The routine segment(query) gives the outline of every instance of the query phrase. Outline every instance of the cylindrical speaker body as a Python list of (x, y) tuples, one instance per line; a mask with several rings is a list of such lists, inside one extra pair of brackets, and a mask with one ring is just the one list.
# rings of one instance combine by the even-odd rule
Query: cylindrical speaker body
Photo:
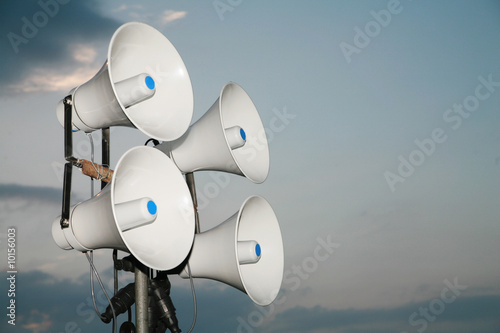
[(78, 242), (85, 247), (89, 249), (112, 248), (129, 252), (122, 239), (116, 225), (113, 213), (111, 194), (111, 186), (109, 184), (96, 196), (75, 206), (70, 216), (71, 221), (70, 226), (74, 235), (77, 235)]
[(88, 200), (71, 207), (69, 220), (70, 222), (67, 228), (61, 229), (60, 224), (60, 218), (54, 220), (52, 227), (52, 234), (55, 241), (58, 246), (64, 249), (69, 249), (73, 248), (79, 251), (84, 251), (103, 248), (114, 248), (129, 252), (116, 226), (113, 214), (111, 191), (111, 186), (109, 183), (99, 194)]
[(222, 126), (219, 108), (219, 98), (206, 113), (194, 124), (193, 124), (181, 138), (173, 142), (166, 143), (171, 151), (171, 158), (181, 171), (186, 172), (191, 172), (199, 170), (209, 170), (229, 172), (235, 174), (244, 175), (234, 161), (232, 155), (225, 138), (225, 130)]
[[(193, 277), (202, 278), (207, 278), (223, 282), (245, 292), (245, 289), (240, 277), (237, 258), (235, 254), (235, 241), (238, 216), (236, 212), (234, 215), (221, 224), (214, 228), (196, 235), (193, 244), (189, 261), (191, 273)], [(186, 268), (180, 275), (184, 278), (188, 277)]]
[[(127, 117), (117, 99), (110, 80), (108, 61), (107, 60), (100, 71), (91, 79), (77, 88), (73, 95), (73, 107), (77, 117), (89, 128), (93, 130), (114, 126), (127, 126), (132, 127), (134, 126)], [(73, 118), (75, 117), (75, 113), (73, 113)]]

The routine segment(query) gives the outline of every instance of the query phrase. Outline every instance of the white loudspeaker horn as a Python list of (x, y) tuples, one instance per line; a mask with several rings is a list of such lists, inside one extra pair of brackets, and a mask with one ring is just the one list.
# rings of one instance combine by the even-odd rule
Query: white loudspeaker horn
[[(214, 228), (196, 235), (188, 261), (192, 277), (213, 279), (230, 285), (246, 293), (257, 304), (263, 306), (268, 305), (274, 301), (280, 289), (283, 277), (284, 259), (284, 254), (281, 233), (277, 219), (272, 208), (266, 200), (258, 196), (252, 196), (245, 201), (238, 212), (221, 224)], [(187, 264), (179, 275), (184, 278), (189, 278)]]
[(262, 183), (267, 177), (269, 170), (269, 152), (266, 134), (256, 107), (246, 92), (236, 83), (230, 82), (224, 86), (218, 99), (208, 111), (195, 123), (190, 127), (184, 135), (175, 141), (162, 143), (156, 147), (169, 155), (183, 173), (203, 170), (224, 171), (244, 176), (256, 183)]
[[(194, 101), (191, 82), (186, 68), (176, 49), (164, 35), (152, 27), (142, 23), (132, 22), (123, 25), (116, 30), (109, 45), (107, 61), (95, 76), (85, 83), (71, 90), (73, 109), (72, 117), (73, 129), (88, 132), (112, 126), (124, 126), (135, 127), (150, 137), (160, 140), (174, 140), (180, 137), (188, 128), (192, 118)], [(57, 107), (57, 116), (60, 123), (64, 125), (64, 106), (61, 100)]]
[(107, 248), (117, 249), (131, 253), (143, 264), (156, 270), (167, 270), (176, 267), (183, 262), (189, 253), (194, 239), (194, 209), (189, 190), (182, 175), (175, 165), (167, 156), (156, 149), (144, 146), (132, 148), (123, 155), (117, 165), (111, 182), (96, 196), (72, 207), (70, 212), (69, 227), (61, 229), (59, 217), (52, 223), (52, 234), (56, 243), (60, 248), (68, 250), (73, 248), (83, 252), (94, 249)]

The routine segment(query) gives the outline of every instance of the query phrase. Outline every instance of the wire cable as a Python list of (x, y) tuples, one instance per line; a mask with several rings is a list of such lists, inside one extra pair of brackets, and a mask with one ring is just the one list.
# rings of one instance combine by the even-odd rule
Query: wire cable
[(92, 254), (90, 256), (87, 251), (85, 254), (90, 265), (91, 281), (91, 292), (94, 308), (97, 314), (102, 321), (103, 317), (98, 309), (95, 301), (95, 297), (93, 283), (93, 276), (94, 274), (110, 306), (113, 313), (113, 332), (116, 332), (116, 327), (117, 323), (115, 311), (112, 304), (111, 300), (108, 295), (101, 280), (98, 272), (93, 263), (93, 251), (88, 251)]
[[(94, 308), (98, 316), (102, 319), (103, 317), (98, 309), (95, 299), (93, 279), (94, 273), (111, 307), (113, 314), (113, 323), (112, 332), (116, 333), (117, 327), (117, 322), (115, 312), (110, 299), (104, 287), (97, 271), (93, 263), (93, 251), (90, 251), (90, 256), (86, 251), (85, 253), (90, 265), (90, 272), (91, 294)], [(95, 169), (94, 160), (94, 144), (93, 140), (92, 133), (85, 133), (89, 139), (91, 154), (90, 159)], [(94, 186), (93, 179), (94, 178), (90, 177), (91, 198), (94, 197)]]
[(193, 279), (191, 273), (189, 262), (188, 261), (187, 266), (188, 272), (190, 280), (191, 290), (192, 288), (193, 302), (194, 310), (193, 319), (191, 327), (188, 332), (189, 333), (191, 333), (196, 323), (197, 313), (197, 304), (195, 291)]
[[(89, 266), (90, 270), (90, 278), (91, 294), (94, 308), (97, 314), (100, 315), (100, 311), (99, 311), (95, 301), (94, 289), (93, 278), (93, 273), (92, 266)], [(90, 255), (87, 255), (86, 253), (88, 261), (90, 262), (92, 261), (93, 263), (93, 251), (90, 251)]]

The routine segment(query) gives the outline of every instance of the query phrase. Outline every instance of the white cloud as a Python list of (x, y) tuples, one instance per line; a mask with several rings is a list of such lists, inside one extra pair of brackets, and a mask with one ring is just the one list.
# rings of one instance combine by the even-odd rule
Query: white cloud
[(28, 323), (21, 326), (25, 329), (30, 330), (34, 333), (44, 332), (48, 330), (53, 324), (50, 318), (49, 314), (41, 312), (36, 309), (30, 311), (28, 318), (25, 321)]
[(88, 45), (80, 44), (76, 44), (72, 49), (72, 55), (75, 60), (81, 63), (88, 64), (93, 63), (95, 59), (97, 54), (97, 50), (93, 47)]
[(112, 11), (116, 12), (123, 11), (127, 9), (129, 7), (125, 4), (120, 5), (118, 8), (117, 8)]
[(113, 8), (113, 12), (119, 12), (131, 9), (142, 9), (143, 7), (142, 5), (138, 4), (126, 5), (128, 4), (123, 4), (118, 7), (114, 9)]
[(94, 76), (97, 73), (96, 68), (86, 66), (77, 68), (71, 73), (64, 72), (57, 69), (49, 69), (41, 67), (33, 69), (29, 75), (25, 79), (20, 82), (6, 86), (9, 90), (15, 93), (45, 92), (62, 91), (66, 93), (71, 89), (84, 83)]
[(66, 93), (71, 89), (78, 86), (87, 81), (95, 75), (99, 69), (100, 64), (96, 63), (96, 58), (99, 53), (95, 46), (88, 44), (71, 44), (71, 56), (76, 66), (71, 67), (69, 71), (60, 67), (55, 68), (39, 66), (33, 68), (25, 78), (7, 86), (7, 90), (12, 93), (48, 92), (61, 91)]
[(187, 14), (187, 12), (185, 11), (179, 11), (169, 10), (165, 10), (162, 14), (161, 18), (161, 22), (164, 26), (165, 25), (171, 22), (184, 18)]

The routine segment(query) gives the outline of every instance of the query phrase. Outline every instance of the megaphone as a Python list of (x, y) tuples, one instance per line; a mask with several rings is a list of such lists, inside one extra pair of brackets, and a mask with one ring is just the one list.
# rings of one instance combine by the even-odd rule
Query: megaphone
[(69, 227), (61, 229), (60, 218), (53, 221), (52, 234), (57, 245), (64, 250), (75, 249), (83, 252), (101, 248), (117, 249), (131, 253), (143, 264), (156, 270), (167, 270), (179, 266), (188, 255), (194, 239), (194, 209), (189, 190), (181, 173), (166, 155), (151, 147), (142, 146), (130, 149), (119, 160), (111, 181), (100, 193), (88, 200), (73, 206), (70, 211)]
[(265, 131), (257, 109), (248, 95), (238, 84), (231, 82), (223, 87), (219, 97), (210, 109), (195, 123), (188, 129), (184, 135), (175, 141), (162, 143), (156, 147), (169, 155), (180, 170), (185, 173), (202, 170), (211, 170), (228, 172), (244, 176), (256, 183), (262, 183), (267, 177), (269, 170), (269, 151)]
[[(259, 196), (252, 196), (245, 201), (238, 212), (217, 227), (195, 235), (193, 246), (188, 261), (192, 277), (213, 279), (230, 285), (246, 293), (257, 304), (263, 306), (268, 305), (273, 302), (279, 292), (283, 277), (284, 259), (284, 254), (281, 233), (275, 213), (269, 203), (263, 198)], [(186, 265), (179, 275), (184, 278), (189, 278), (189, 273)]]
[[(109, 45), (107, 60), (97, 74), (87, 82), (71, 90), (73, 108), (72, 119), (74, 131), (81, 130), (88, 133), (98, 129), (114, 126), (124, 126), (135, 127), (150, 137), (160, 140), (173, 140), (178, 138), (187, 130), (192, 118), (194, 101), (191, 82), (186, 68), (176, 49), (165, 36), (151, 26), (136, 22), (130, 22), (123, 25), (116, 30)], [(64, 125), (64, 105), (62, 99), (57, 106), (57, 116), (60, 123)]]

